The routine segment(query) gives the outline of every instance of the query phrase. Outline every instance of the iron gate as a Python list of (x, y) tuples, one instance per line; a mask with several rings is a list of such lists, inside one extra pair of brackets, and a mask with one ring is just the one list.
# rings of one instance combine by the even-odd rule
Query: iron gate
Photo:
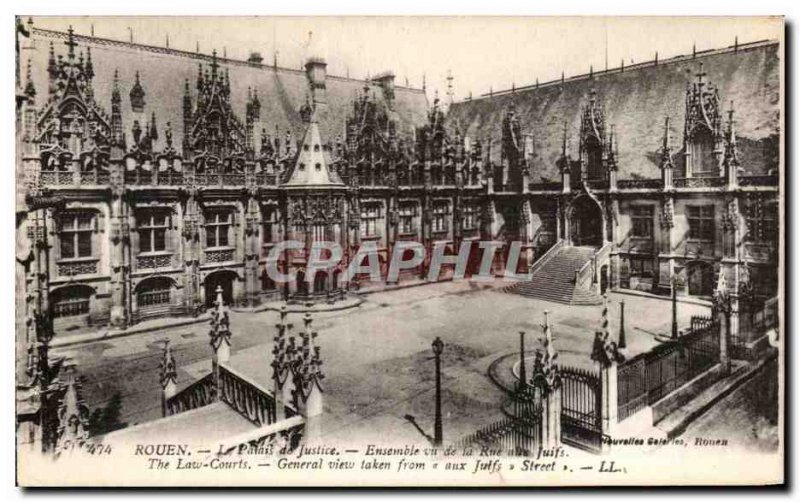
[(602, 447), (601, 388), (600, 376), (596, 373), (576, 368), (562, 367), (561, 372), (562, 385), (561, 434), (561, 439), (563, 443), (598, 454)]

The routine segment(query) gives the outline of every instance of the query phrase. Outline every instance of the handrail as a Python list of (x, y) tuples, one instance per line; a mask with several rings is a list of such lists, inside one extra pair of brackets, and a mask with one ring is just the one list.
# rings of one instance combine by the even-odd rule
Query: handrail
[(195, 381), (165, 401), (164, 406), (164, 415), (168, 416), (179, 413), (202, 407), (212, 403), (215, 397), (215, 393), (213, 373), (210, 373), (205, 376)]
[[(593, 254), (590, 260), (585, 263), (580, 269), (576, 269), (575, 276), (575, 284), (581, 284), (589, 277), (595, 277), (597, 270), (597, 262), (602, 259), (604, 254), (609, 254), (613, 246), (613, 242), (608, 242), (604, 245)], [(587, 274), (587, 270), (591, 265), (591, 275)]]
[(218, 368), (219, 388), (219, 399), (227, 404), (241, 415), (258, 426), (274, 423), (276, 419), (276, 400), (273, 393), (265, 389), (246, 377), (234, 371), (230, 367), (220, 364)]
[(566, 239), (560, 239), (555, 243), (538, 259), (531, 266), (529, 271), (529, 275), (532, 275), (545, 265), (550, 259), (562, 249), (566, 246)]
[(261, 446), (270, 439), (274, 439), (279, 434), (286, 433), (284, 438), (289, 446), (293, 449), (299, 444), (299, 440), (302, 436), (305, 425), (305, 419), (299, 415), (263, 426), (251, 431), (244, 432), (222, 440), (220, 444), (219, 451), (219, 455), (227, 455), (232, 453), (242, 447), (257, 447)]

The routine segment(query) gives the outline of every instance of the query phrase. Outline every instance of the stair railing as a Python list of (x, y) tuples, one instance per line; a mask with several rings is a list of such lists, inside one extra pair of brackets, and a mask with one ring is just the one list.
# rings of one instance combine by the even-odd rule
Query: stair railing
[(305, 419), (301, 416), (297, 415), (280, 421), (264, 425), (253, 431), (248, 431), (238, 435), (223, 439), (219, 446), (219, 455), (246, 454), (263, 454), (274, 451), (275, 454), (288, 454), (295, 450), (301, 443), (305, 434)]
[(529, 270), (529, 275), (531, 276), (539, 270), (562, 249), (566, 246), (566, 240), (560, 239), (554, 244), (532, 264)]
[(581, 267), (576, 269), (574, 282), (577, 285), (588, 288), (594, 283), (598, 281), (598, 274), (603, 261), (605, 261), (610, 254), (613, 244), (614, 243), (608, 242), (594, 253), (591, 258)]
[(213, 374), (210, 373), (205, 376), (197, 380), (165, 401), (164, 416), (168, 416), (205, 406), (214, 402), (216, 393), (214, 385)]

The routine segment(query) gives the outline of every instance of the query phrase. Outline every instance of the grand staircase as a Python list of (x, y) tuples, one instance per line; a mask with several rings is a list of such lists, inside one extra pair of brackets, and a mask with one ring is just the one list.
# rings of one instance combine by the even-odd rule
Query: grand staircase
[(602, 303), (602, 297), (592, 290), (575, 284), (575, 272), (591, 260), (597, 249), (593, 247), (565, 246), (558, 250), (555, 254), (542, 256), (544, 263), (535, 265), (535, 269), (530, 281), (518, 283), (504, 288), (506, 292), (534, 298), (573, 305), (596, 305)]

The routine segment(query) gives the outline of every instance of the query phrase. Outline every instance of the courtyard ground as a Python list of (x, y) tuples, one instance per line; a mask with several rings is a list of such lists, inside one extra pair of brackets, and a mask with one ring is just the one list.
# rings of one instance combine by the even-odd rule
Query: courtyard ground
[[(397, 442), (420, 442), (422, 436), (402, 417), (410, 413), (428, 433), (432, 433), (434, 393), (431, 343), (438, 335), (444, 342), (442, 386), (445, 442), (453, 441), (503, 417), (500, 407), (505, 395), (487, 376), (490, 363), (519, 349), (519, 331), (526, 331), (528, 349), (538, 348), (544, 310), (549, 310), (554, 339), (563, 365), (588, 367), (594, 331), (600, 326), (601, 306), (568, 306), (504, 293), (490, 286), (467, 282), (449, 282), (367, 295), (364, 303), (355, 309), (315, 314), (314, 324), (324, 363), (325, 411), (323, 431), (330, 440), (360, 438), (364, 441)], [(208, 324), (197, 324), (57, 349), (53, 351), (75, 360), (84, 382), (84, 396), (90, 409), (120, 405), (118, 425), (131, 425), (160, 417), (159, 367), (163, 339), (170, 339), (179, 369), (179, 389), (211, 370)], [(231, 366), (269, 388), (272, 337), (279, 314), (269, 311), (256, 313), (230, 313), (233, 338)], [(626, 302), (626, 328), (629, 356), (658, 344), (656, 337), (669, 335), (671, 305), (668, 300), (617, 294), (610, 294), (611, 331), (617, 337), (620, 299)], [(686, 328), (692, 315), (708, 315), (708, 307), (681, 303), (679, 307), (679, 327)], [(301, 314), (290, 314), (296, 333), (302, 326)]]

